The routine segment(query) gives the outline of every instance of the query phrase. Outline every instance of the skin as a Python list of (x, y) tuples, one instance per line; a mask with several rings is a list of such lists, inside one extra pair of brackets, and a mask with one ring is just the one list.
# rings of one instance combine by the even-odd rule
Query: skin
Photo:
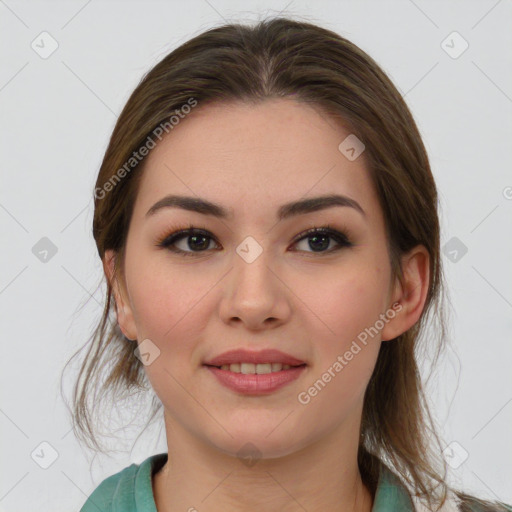
[[(194, 510), (209, 511), (371, 511), (374, 497), (362, 482), (356, 461), (364, 393), (376, 363), (381, 341), (393, 339), (414, 325), (423, 310), (429, 277), (427, 249), (420, 245), (403, 257), (404, 285), (391, 280), (382, 212), (362, 156), (350, 162), (337, 148), (350, 132), (319, 110), (291, 99), (274, 99), (255, 105), (241, 103), (200, 105), (149, 153), (129, 228), (123, 276), (113, 281), (119, 327), (130, 340), (152, 340), (161, 354), (144, 370), (163, 405), (169, 460), (152, 479), (158, 512)], [(300, 378), (268, 396), (245, 396), (223, 387), (202, 363), (232, 348), (277, 348), (309, 364)], [(300, 404), (296, 396), (310, 387), (350, 346), (360, 332), (374, 324), (397, 301), (402, 308), (307, 405)], [(276, 209), (286, 202), (333, 193), (344, 194), (356, 200), (366, 212), (366, 217), (349, 207), (337, 206), (276, 222)], [(233, 210), (232, 218), (224, 220), (176, 208), (166, 208), (145, 219), (145, 214), (154, 203), (170, 193), (201, 197)], [(335, 230), (350, 232), (353, 246), (334, 251), (311, 248), (309, 237), (293, 243), (294, 235), (329, 223)], [(212, 233), (202, 252), (183, 238), (174, 245), (193, 254), (189, 258), (156, 246), (158, 241), (191, 223)], [(252, 236), (264, 250), (256, 260), (249, 264), (234, 251), (247, 236)], [(250, 468), (236, 454), (249, 441), (258, 448), (262, 457)], [(115, 253), (108, 251), (104, 260), (105, 273), (111, 280)], [(339, 245), (330, 237), (329, 248)]]

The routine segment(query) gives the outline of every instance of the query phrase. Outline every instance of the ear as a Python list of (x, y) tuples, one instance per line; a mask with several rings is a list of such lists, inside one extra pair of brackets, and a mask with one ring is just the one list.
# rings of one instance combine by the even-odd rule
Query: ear
[(137, 331), (129, 298), (124, 281), (124, 277), (119, 275), (118, 270), (118, 276), (114, 276), (114, 269), (117, 253), (112, 250), (106, 250), (103, 262), (103, 266), (106, 277), (111, 284), (113, 291), (116, 312), (117, 322), (123, 334), (130, 340), (137, 340)]
[(392, 340), (405, 332), (416, 323), (420, 317), (423, 310), (428, 290), (430, 275), (430, 258), (427, 249), (422, 245), (417, 245), (402, 258), (403, 280), (403, 286), (397, 278), (392, 288), (391, 299), (387, 308), (395, 310), (395, 316), (387, 322), (382, 331), (382, 341)]

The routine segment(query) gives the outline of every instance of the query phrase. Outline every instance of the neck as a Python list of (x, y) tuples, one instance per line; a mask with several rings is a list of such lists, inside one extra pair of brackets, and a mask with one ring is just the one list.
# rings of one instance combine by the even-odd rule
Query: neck
[(358, 429), (348, 428), (325, 437), (316, 443), (277, 458), (262, 458), (244, 464), (240, 458), (224, 453), (198, 439), (175, 423), (171, 427), (168, 417), (166, 421), (169, 455), (166, 464), (153, 476), (153, 489), (158, 512), (190, 511), (213, 512), (227, 512), (243, 510), (249, 512), (265, 510), (271, 512), (321, 511), (330, 510), (341, 512), (371, 512), (374, 497), (362, 480), (357, 463)]

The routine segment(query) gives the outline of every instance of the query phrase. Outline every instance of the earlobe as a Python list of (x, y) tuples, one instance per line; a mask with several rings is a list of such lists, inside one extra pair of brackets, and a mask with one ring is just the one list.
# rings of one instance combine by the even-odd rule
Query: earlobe
[(118, 325), (122, 332), (129, 340), (137, 340), (137, 334), (133, 317), (132, 311), (130, 307), (127, 295), (118, 276), (114, 272), (117, 253), (112, 250), (107, 250), (104, 257), (103, 264), (105, 275), (111, 285), (112, 289), (115, 308)]
[(403, 280), (403, 284), (397, 279), (390, 304), (389, 309), (394, 311), (394, 315), (381, 331), (382, 341), (390, 340), (398, 337), (412, 327), (419, 319), (423, 311), (430, 281), (430, 259), (428, 251), (423, 245), (418, 245), (402, 258)]

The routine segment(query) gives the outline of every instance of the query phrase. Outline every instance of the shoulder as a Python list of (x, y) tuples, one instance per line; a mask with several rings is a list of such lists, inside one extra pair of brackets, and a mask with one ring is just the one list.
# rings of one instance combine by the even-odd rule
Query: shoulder
[(120, 471), (104, 479), (94, 490), (80, 510), (80, 512), (116, 512), (121, 509), (124, 512), (136, 511), (136, 492), (140, 493), (145, 495), (145, 501), (152, 499), (151, 475), (155, 467), (167, 459), (167, 454), (158, 454), (149, 457), (139, 464), (134, 463)]
[[(398, 475), (389, 467), (381, 461), (377, 490), (375, 497), (375, 505), (371, 512), (394, 510), (399, 510), (405, 512), (431, 512), (424, 501), (413, 494), (410, 491)], [(512, 506), (497, 500), (493, 501), (482, 499), (448, 487), (447, 492), (446, 499), (437, 512), (512, 512)]]
[(456, 494), (458, 505), (458, 510), (461, 512), (512, 512), (512, 505), (497, 501), (491, 501), (478, 498), (478, 497), (458, 492)]
[[(437, 512), (512, 512), (512, 506), (501, 502), (484, 500), (473, 496), (456, 492), (448, 491), (446, 499)], [(411, 496), (414, 503), (414, 510), (417, 512), (431, 512), (431, 509), (426, 506), (424, 502), (420, 500), (415, 496)]]
[(133, 464), (110, 476), (103, 480), (94, 490), (80, 510), (80, 512), (110, 512), (114, 510), (113, 506), (114, 500), (117, 500), (120, 494), (124, 491), (129, 490), (134, 479), (137, 470), (139, 466), (138, 464)]

